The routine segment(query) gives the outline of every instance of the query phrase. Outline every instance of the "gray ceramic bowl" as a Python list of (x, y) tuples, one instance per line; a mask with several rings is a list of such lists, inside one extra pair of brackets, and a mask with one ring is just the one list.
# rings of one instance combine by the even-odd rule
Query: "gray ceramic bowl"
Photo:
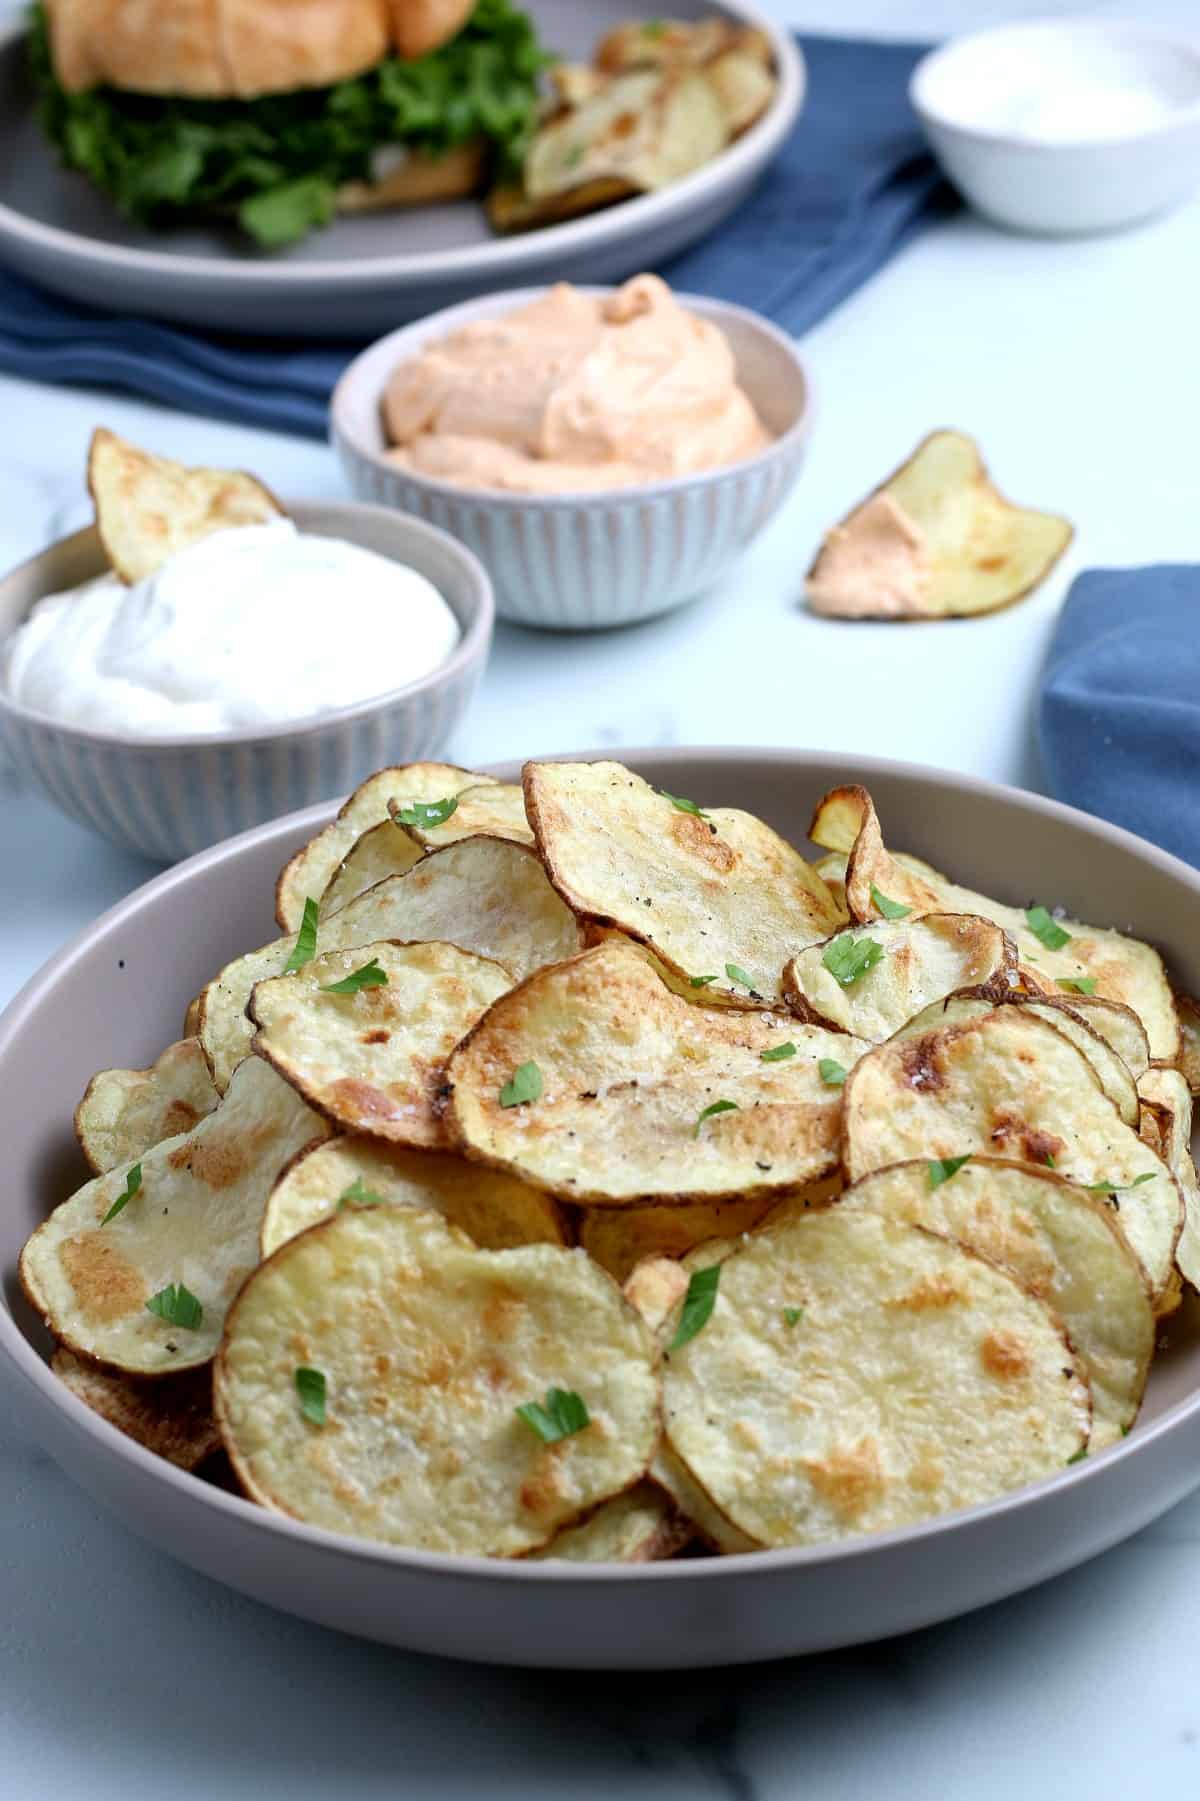
[[(469, 321), (504, 314), (546, 292), (531, 288), (466, 302), (390, 334), (356, 357), (337, 385), (331, 405), (331, 433), (353, 492), (361, 498), (418, 515), (444, 528), (475, 552), (493, 577), (500, 616), (523, 624), (571, 631), (630, 624), (664, 613), (718, 583), (781, 506), (798, 477), (807, 450), (812, 418), (811, 386), (795, 345), (785, 333), (747, 309), (687, 293), (677, 296), (689, 310), (721, 327), (733, 348), (740, 382), (775, 439), (758, 454), (729, 467), (631, 488), (535, 496), (463, 488), (398, 467), (387, 460), (381, 413), (383, 392), (393, 370), (423, 347)], [(587, 294), (612, 291), (585, 287)]]
[[(462, 639), (449, 661), (428, 676), (360, 704), (251, 734), (225, 733), (177, 738), (128, 737), (68, 726), (11, 702), (0, 688), (0, 744), (64, 811), (112, 841), (156, 859), (174, 861), (279, 815), (344, 792), (377, 767), (431, 756), (441, 750), (471, 700), (486, 663), (495, 618), (491, 585), (483, 568), (468, 550), (437, 528), (383, 509), (352, 503), (288, 504), (301, 529), (341, 537), (416, 568), (440, 590), (461, 625)], [(0, 580), (0, 646), (41, 596), (88, 581), (108, 566), (94, 528), (90, 527), (54, 544)]]
[[(47, 1338), (20, 1298), (14, 1269), (22, 1241), (85, 1173), (71, 1135), (71, 1110), (94, 1069), (111, 1063), (145, 1065), (177, 1031), (186, 1000), (230, 955), (273, 936), (272, 889), (279, 865), (330, 816), (327, 808), (276, 822), (151, 881), (56, 956), (0, 1018), (0, 1137), (7, 1162), (0, 1240), (8, 1306), (0, 1309), (0, 1369), (31, 1430), (69, 1473), (131, 1528), (213, 1578), (286, 1611), (391, 1644), (468, 1659), (549, 1667), (660, 1668), (745, 1662), (865, 1641), (926, 1625), (1025, 1588), (1080, 1563), (1145, 1525), (1200, 1481), (1200, 1320), (1191, 1302), (1169, 1322), (1138, 1425), (1120, 1444), (1038, 1485), (916, 1528), (828, 1547), (629, 1567), (455, 1559), (345, 1538), (283, 1518), (180, 1472), (121, 1436), (75, 1399), (46, 1367)], [(1199, 873), (1128, 835), (1052, 803), (971, 780), (850, 755), (753, 751), (627, 751), (628, 761), (668, 790), (754, 810), (801, 843), (815, 796), (841, 780), (869, 784), (893, 840), (1012, 902), (1036, 893), (1100, 923), (1131, 924), (1161, 945), (1175, 977), (1194, 991), (1200, 986)]]

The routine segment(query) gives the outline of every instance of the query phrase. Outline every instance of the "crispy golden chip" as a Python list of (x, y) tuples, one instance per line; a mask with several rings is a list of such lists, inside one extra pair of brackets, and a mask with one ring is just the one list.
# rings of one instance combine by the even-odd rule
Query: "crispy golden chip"
[(497, 1250), (531, 1242), (567, 1243), (561, 1211), (549, 1197), (510, 1177), (451, 1156), (403, 1149), (357, 1137), (340, 1137), (300, 1153), (282, 1174), (268, 1201), (262, 1222), (261, 1247), (264, 1259), (292, 1237), (347, 1205), (407, 1205), (433, 1209), (482, 1248)]
[[(890, 1036), (916, 1014), (957, 989), (997, 981), (1006, 987), (1016, 980), (1017, 958), (1013, 941), (998, 925), (974, 915), (931, 914), (918, 918), (845, 929), (825, 944), (807, 947), (786, 966), (783, 979), (784, 998), (799, 1018), (877, 1043)], [(875, 946), (883, 955), (857, 975), (853, 949), (861, 962), (875, 955)]]
[(631, 21), (613, 28), (597, 44), (593, 54), (596, 68), (607, 74), (617, 74), (635, 68), (683, 65), (700, 66), (734, 47), (741, 47), (744, 35), (749, 50), (752, 37), (762, 35), (742, 32), (729, 21), (712, 18), (697, 22), (658, 18), (647, 22)]
[(80, 1361), (73, 1353), (61, 1346), (52, 1354), (51, 1369), (80, 1400), (121, 1433), (184, 1470), (195, 1471), (220, 1450), (221, 1442), (212, 1407), (212, 1377), (208, 1366), (150, 1379), (113, 1374)]
[(755, 1233), (723, 1263), (712, 1315), (704, 1328), (665, 1360), (663, 1388), (668, 1443), (717, 1510), (759, 1546), (819, 1543), (911, 1525), (956, 1508), (970, 1506), (1060, 1471), (1088, 1445), (1091, 1408), (1087, 1381), (1058, 1322), (1014, 1278), (953, 1241), (885, 1215), (834, 1207)]
[[(758, 1012), (697, 1008), (669, 992), (635, 949), (614, 940), (536, 975), (499, 1000), (453, 1055), (448, 1072), (453, 1091), (446, 1124), (468, 1154), (578, 1203), (622, 1205), (740, 1198), (744, 1203), (799, 1190), (836, 1169), (842, 1090), (823, 1081), (817, 1065), (826, 1057), (849, 1069), (866, 1047), (856, 1039)], [(509, 1083), (526, 1065), (536, 1066), (538, 1093), (516, 1105)]]
[(655, 1255), (646, 1258), (631, 1270), (621, 1286), (625, 1298), (637, 1309), (656, 1337), (677, 1303), (687, 1291), (689, 1278), (681, 1263), (671, 1256)]
[[(252, 1045), (311, 1106), (343, 1129), (415, 1148), (444, 1148), (450, 1141), (441, 1117), (446, 1062), (452, 1050), (493, 1001), (510, 988), (510, 977), (500, 965), (450, 944), (435, 942), (401, 943), (388, 940), (316, 957), (298, 972), (258, 983), (252, 993), (248, 1014), (258, 1029)], [(331, 990), (361, 968), (375, 965), (387, 981), (343, 995)]]
[(94, 1075), (76, 1109), (74, 1119), (76, 1137), (91, 1168), (99, 1175), (130, 1162), (163, 1139), (186, 1133), (216, 1108), (219, 1098), (198, 1040), (190, 1037), (168, 1047), (151, 1068), (139, 1070), (111, 1069)]
[(464, 790), (458, 795), (455, 810), (441, 823), (424, 822), (413, 816), (414, 810), (396, 802), (391, 807), (392, 817), (423, 850), (434, 851), (467, 837), (483, 835), (503, 838), (532, 847), (535, 839), (526, 816), (523, 788), (518, 784), (508, 784), (490, 780), (486, 785)]
[(1178, 1054), (1178, 1065), (1193, 1095), (1200, 1093), (1200, 1004), (1190, 995), (1177, 991), (1174, 996), (1180, 1026), (1180, 1046)]
[(623, 1284), (648, 1260), (677, 1259), (709, 1239), (735, 1236), (759, 1224), (773, 1205), (771, 1197), (648, 1207), (588, 1208), (582, 1211), (579, 1227), (579, 1243), (598, 1264)]
[(94, 431), (89, 452), (87, 480), (95, 507), (97, 530), (115, 573), (128, 585), (153, 574), (168, 558), (216, 530), (263, 522), (283, 515), (283, 507), (258, 480), (241, 472), (189, 467), (141, 450), (102, 427)]
[[(501, 839), (479, 836), (457, 842), (424, 858), (408, 874), (379, 883), (320, 923), (318, 945), (321, 953), (357, 947), (380, 940), (446, 941), (502, 964), (515, 980), (575, 952), (582, 936), (573, 915), (552, 888), (536, 855), (529, 849)], [(205, 990), (200, 1038), (219, 1090), (248, 1051), (252, 1030), (245, 1011), (254, 984), (282, 974), (293, 953), (295, 939), (287, 937), (232, 961)]]
[(1166, 1069), (1151, 1069), (1143, 1074), (1138, 1086), (1142, 1098), (1165, 1114), (1166, 1126), (1161, 1154), (1178, 1181), (1184, 1204), (1184, 1224), (1175, 1252), (1178, 1269), (1194, 1290), (1200, 1291), (1200, 1184), (1192, 1154), (1193, 1110), (1190, 1088), (1182, 1072)]
[(353, 792), (333, 821), (301, 848), (281, 870), (276, 886), (276, 918), (283, 933), (295, 933), (301, 927), (306, 899), (319, 901), (346, 855), (367, 831), (387, 821), (389, 801), (394, 798), (403, 804), (419, 801), (430, 803), (448, 798), (469, 787), (487, 783), (492, 779), (455, 766), (437, 763), (416, 763), (385, 768), (372, 775)]
[(320, 897), (320, 918), (326, 919), (370, 888), (392, 876), (405, 874), (423, 859), (423, 850), (403, 829), (396, 826), (389, 817), (360, 836), (338, 866)]
[(769, 109), (777, 90), (777, 82), (771, 70), (759, 57), (744, 50), (736, 49), (724, 52), (706, 65), (704, 74), (716, 92), (725, 116), (727, 129), (731, 138), (742, 135)]
[(943, 1160), (981, 1153), (1048, 1166), (1076, 1182), (1119, 1195), (1119, 1223), (1157, 1298), (1167, 1283), (1182, 1222), (1182, 1202), (1175, 1180), (1162, 1161), (1121, 1118), (1083, 1054), (1060, 1030), (1026, 1008), (1006, 1005), (918, 1036), (900, 1036), (861, 1059), (848, 1077), (845, 1089), (843, 1159), (851, 1183), (877, 1169), (916, 1158)]
[(694, 1537), (693, 1530), (658, 1483), (644, 1479), (625, 1493), (605, 1503), (583, 1522), (559, 1532), (544, 1548), (531, 1554), (533, 1560), (559, 1560), (593, 1563), (646, 1563), (670, 1559)]
[(599, 926), (615, 928), (648, 945), (675, 976), (692, 985), (696, 1000), (745, 1005), (779, 1000), (782, 967), (800, 948), (828, 937), (842, 922), (841, 909), (812, 867), (762, 821), (738, 810), (685, 808), (618, 763), (534, 764), (525, 766), (526, 808), (552, 883), (581, 917)]
[(643, 67), (617, 76), (566, 115), (553, 118), (536, 132), (523, 164), (526, 197), (535, 203), (599, 181), (618, 181), (640, 192), (651, 192), (675, 182), (714, 158), (729, 141), (729, 126), (721, 98), (703, 72), (686, 67), (663, 69)]
[(866, 1177), (845, 1193), (839, 1206), (849, 1209), (872, 1208), (956, 1240), (1008, 1270), (1034, 1295), (1045, 1303), (1062, 1324), (1088, 1378), (1093, 1399), (1092, 1451), (1118, 1439), (1137, 1415), (1154, 1346), (1155, 1322), (1145, 1278), (1110, 1209), (1097, 1197), (1048, 1170), (994, 1160), (975, 1159), (934, 1189), (925, 1160), (895, 1165)]
[(639, 190), (627, 181), (616, 178), (597, 178), (570, 189), (532, 199), (518, 183), (494, 186), (487, 197), (486, 210), (490, 224), (497, 233), (506, 234), (543, 227), (587, 214), (636, 196)]
[[(249, 1494), (267, 1506), (330, 1529), (434, 1551), (514, 1557), (542, 1547), (564, 1526), (641, 1479), (653, 1454), (658, 1428), (658, 1350), (648, 1329), (608, 1277), (580, 1252), (540, 1244), (495, 1253), (478, 1249), (424, 1208), (349, 1209), (289, 1241), (250, 1279), (232, 1311), (216, 1368), (215, 1407), (229, 1454)], [(589, 1419), (582, 1429), (547, 1443), (516, 1409), (545, 1402), (551, 1388), (580, 1397)], [(297, 1368), (320, 1372), (325, 1424), (304, 1417), (296, 1384)]]
[(1019, 993), (998, 988), (960, 991), (930, 1005), (893, 1035), (896, 1039), (913, 1038), (978, 1017), (998, 1006), (1014, 1007), (1043, 1019), (1068, 1037), (1089, 1063), (1103, 1091), (1114, 1104), (1125, 1123), (1136, 1130), (1140, 1116), (1138, 1089), (1128, 1068), (1109, 1042), (1065, 998)]
[(846, 902), (852, 919), (862, 924), (881, 915), (871, 896), (872, 886), (890, 900), (912, 907), (914, 917), (929, 912), (977, 913), (1001, 926), (1016, 942), (1021, 965), (1030, 969), (1049, 991), (1064, 991), (1072, 1001), (1079, 997), (1063, 983), (1094, 982), (1097, 996), (1129, 1006), (1144, 1025), (1154, 1058), (1172, 1062), (1178, 1054), (1178, 1020), (1160, 956), (1149, 945), (1115, 931), (1064, 918), (1053, 922), (1069, 934), (1070, 943), (1052, 950), (1031, 930), (1025, 910), (1008, 906), (952, 883), (919, 859), (887, 853), (870, 794), (859, 786), (834, 789), (819, 803), (808, 834), (816, 844), (847, 855)]
[(963, 617), (991, 612), (1023, 598), (1041, 583), (1071, 542), (1074, 529), (1065, 518), (1015, 506), (994, 488), (974, 440), (958, 431), (938, 431), (923, 440), (910, 458), (827, 535), (806, 577), (811, 610), (830, 617), (900, 619)]
[[(20, 1277), (29, 1301), (68, 1350), (130, 1374), (157, 1375), (193, 1367), (211, 1360), (221, 1335), (226, 1308), (258, 1258), (260, 1224), (266, 1200), (281, 1169), (305, 1143), (327, 1134), (327, 1127), (266, 1064), (255, 1058), (240, 1066), (220, 1106), (189, 1133), (155, 1145), (135, 1164), (95, 1178), (59, 1207), (28, 1240), (20, 1258)], [(202, 1316), (194, 1326), (172, 1323), (147, 1305), (167, 1288), (182, 1285), (201, 1304)], [(130, 1198), (103, 1224), (124, 1193)]]
[(197, 994), (189, 1002), (185, 1012), (182, 1039), (198, 1038), (200, 1025), (202, 994)]

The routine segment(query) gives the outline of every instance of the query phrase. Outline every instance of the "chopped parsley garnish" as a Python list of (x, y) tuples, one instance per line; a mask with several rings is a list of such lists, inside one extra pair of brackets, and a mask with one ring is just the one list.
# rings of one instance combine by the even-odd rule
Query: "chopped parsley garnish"
[(101, 1222), (102, 1226), (106, 1225), (120, 1214), (131, 1200), (140, 1190), (142, 1179), (141, 1162), (135, 1164), (128, 1170), (124, 1189), (108, 1209)]
[(844, 1066), (835, 1059), (827, 1058), (821, 1058), (818, 1064), (818, 1069), (821, 1080), (828, 1085), (836, 1087), (842, 1086), (846, 1082), (847, 1072)]
[(822, 964), (842, 986), (849, 986), (884, 958), (884, 949), (877, 941), (870, 939), (855, 939), (851, 933), (844, 933), (827, 945), (822, 957)]
[(381, 1196), (367, 1187), (361, 1176), (356, 1178), (343, 1192), (339, 1198), (339, 1210), (348, 1207), (374, 1207), (384, 1204)]
[(702, 988), (707, 986), (719, 979), (717, 975), (712, 975), (694, 976), (690, 978), (690, 987), (697, 989)]
[(1068, 1466), (1078, 1463), (1086, 1459), (1088, 1455), (1088, 1451), (1086, 1445), (1075, 1452), (1067, 1461)]
[(1038, 904), (1025, 910), (1025, 919), (1030, 930), (1048, 950), (1058, 950), (1071, 940), (1072, 935), (1063, 929), (1045, 906)]
[(725, 966), (725, 974), (730, 981), (745, 988), (752, 994), (759, 993), (758, 985), (752, 976), (735, 963), (727, 962)]
[(577, 1392), (551, 1387), (547, 1391), (544, 1403), (532, 1402), (518, 1406), (515, 1410), (518, 1417), (535, 1432), (544, 1443), (554, 1443), (580, 1432), (590, 1424), (590, 1417), (586, 1404)]
[(930, 1189), (935, 1189), (951, 1179), (970, 1160), (971, 1152), (955, 1158), (931, 1160), (927, 1164)]
[(667, 31), (666, 20), (659, 18), (655, 18), (645, 22), (641, 29), (642, 36), (648, 39), (658, 39), (663, 37)]
[(796, 1055), (796, 1047), (793, 1042), (789, 1041), (760, 1053), (760, 1060), (767, 1062), (777, 1062), (787, 1060)]
[(1056, 1169), (1056, 1162), (1053, 1153), (1047, 1152), (1044, 1159), (1046, 1166), (1052, 1170)]
[(661, 796), (669, 801), (673, 807), (682, 812), (707, 821), (710, 815), (687, 797), (680, 797), (661, 789), (657, 791)]
[(721, 1272), (721, 1264), (715, 1263), (692, 1274), (683, 1303), (679, 1324), (669, 1347), (670, 1351), (678, 1350), (696, 1336), (707, 1323), (713, 1311)]
[(1147, 1171), (1141, 1174), (1128, 1184), (1121, 1184), (1114, 1182), (1103, 1182), (1091, 1183), (1083, 1185), (1090, 1191), (1114, 1194), (1127, 1192), (1150, 1181), (1155, 1179), (1156, 1172)]
[(1075, 992), (1087, 996), (1094, 994), (1097, 986), (1096, 979), (1089, 977), (1081, 977), (1079, 978), (1059, 978), (1057, 984), (1060, 989), (1071, 992)]
[(309, 896), (305, 901), (302, 921), (295, 944), (284, 970), (284, 974), (295, 973), (310, 961), (316, 954), (319, 913), (319, 902)]
[(536, 1101), (543, 1093), (543, 1081), (540, 1069), (536, 1062), (528, 1061), (518, 1067), (508, 1082), (501, 1087), (499, 1095), (500, 1106), (510, 1108)]
[(339, 995), (354, 995), (363, 990), (388, 985), (388, 976), (379, 964), (378, 957), (373, 957), (369, 962), (339, 981), (321, 986), (321, 992)]
[(150, 1297), (145, 1304), (147, 1310), (161, 1318), (169, 1324), (188, 1330), (197, 1330), (201, 1323), (203, 1312), (202, 1304), (196, 1296), (189, 1291), (183, 1283), (168, 1285)]
[(326, 1425), (326, 1378), (322, 1371), (307, 1367), (297, 1367), (294, 1372), (294, 1380), (302, 1416), (314, 1425), (322, 1426)]
[(445, 823), (456, 812), (459, 802), (457, 796), (450, 796), (428, 803), (415, 801), (396, 809), (392, 817), (401, 824), (423, 828), (435, 827)]
[(892, 900), (886, 896), (872, 883), (870, 887), (871, 900), (878, 911), (886, 920), (899, 920), (911, 915), (912, 907)]
[(739, 1110), (739, 1104), (723, 1098), (711, 1104), (701, 1111), (696, 1121), (693, 1136), (698, 1139), (704, 1122), (714, 1116), (728, 1111)]
[(784, 1322), (790, 1328), (796, 1326), (802, 1317), (805, 1309), (799, 1306), (789, 1306), (782, 1310)]

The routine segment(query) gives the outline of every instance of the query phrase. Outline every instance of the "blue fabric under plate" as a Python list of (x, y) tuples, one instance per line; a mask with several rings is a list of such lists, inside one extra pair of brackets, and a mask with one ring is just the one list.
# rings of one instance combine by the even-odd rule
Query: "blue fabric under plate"
[(1200, 867), (1200, 566), (1160, 565), (1137, 569), (1088, 571), (1074, 581), (1064, 605), (1043, 677), (1038, 720), (1041, 751), (1050, 791), (1058, 798), (1138, 834)]
[[(677, 287), (748, 305), (800, 336), (876, 272), (907, 240), (957, 204), (927, 151), (907, 99), (908, 74), (925, 47), (806, 36), (800, 39), (808, 67), (808, 95), (796, 128), (751, 198), (723, 228), (661, 270)], [(306, 346), (204, 335), (138, 318), (107, 316), (39, 291), (15, 275), (0, 272), (0, 371), (43, 382), (115, 387), (177, 408), (279, 430), (324, 438), (330, 389), (360, 344)]]

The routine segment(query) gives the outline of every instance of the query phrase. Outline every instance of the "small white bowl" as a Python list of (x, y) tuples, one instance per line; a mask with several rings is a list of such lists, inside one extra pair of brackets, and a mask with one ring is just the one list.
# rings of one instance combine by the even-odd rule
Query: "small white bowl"
[[(1085, 234), (1127, 226), (1178, 205), (1200, 186), (1200, 38), (1190, 43), (1139, 24), (1096, 21), (1043, 22), (1005, 26), (957, 39), (924, 57), (913, 72), (909, 95), (933, 149), (949, 176), (979, 213), (1003, 226), (1052, 235)], [(1109, 95), (1110, 118), (1080, 118), (1075, 101), (1086, 90)], [(1124, 111), (1117, 96), (1124, 90), (1128, 96)]]
[[(374, 343), (351, 364), (334, 391), (331, 413), (332, 435), (353, 492), (361, 498), (414, 513), (444, 528), (478, 555), (494, 580), (499, 616), (524, 624), (572, 631), (626, 625), (666, 612), (715, 584), (774, 514), (797, 479), (806, 449), (812, 412), (810, 384), (793, 343), (786, 335), (747, 309), (684, 293), (677, 297), (686, 308), (721, 328), (733, 348), (740, 382), (775, 439), (767, 448), (742, 462), (698, 475), (606, 491), (527, 496), (464, 488), (403, 469), (387, 460), (381, 408), (384, 391), (394, 368), (468, 321), (502, 315), (546, 293), (545, 287), (498, 293), (437, 312)], [(611, 293), (609, 288), (583, 287), (582, 293)]]
[[(461, 642), (447, 662), (427, 676), (362, 703), (252, 733), (225, 732), (181, 737), (135, 737), (69, 726), (12, 702), (0, 689), (0, 744), (63, 811), (112, 841), (157, 860), (174, 861), (285, 813), (346, 792), (379, 766), (427, 757), (442, 749), (475, 692), (490, 649), (495, 606), (487, 574), (474, 557), (444, 532), (386, 510), (349, 503), (289, 504), (288, 511), (302, 530), (340, 537), (419, 570), (439, 589), (461, 626)], [(0, 645), (16, 629), (39, 598), (89, 581), (109, 566), (93, 526), (57, 542), (0, 580)], [(331, 596), (329, 631), (337, 631), (337, 596)]]

